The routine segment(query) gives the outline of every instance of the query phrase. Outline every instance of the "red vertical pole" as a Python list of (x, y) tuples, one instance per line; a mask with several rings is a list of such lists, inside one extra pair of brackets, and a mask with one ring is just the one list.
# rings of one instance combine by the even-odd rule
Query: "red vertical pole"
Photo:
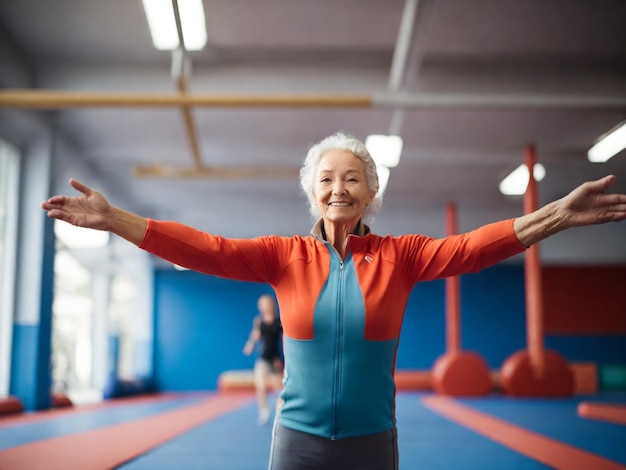
[[(530, 360), (538, 377), (543, 377), (545, 370), (545, 359), (543, 339), (543, 322), (542, 301), (540, 256), (538, 243), (531, 246), (525, 253), (525, 274), (527, 314), (527, 338)], [(536, 162), (536, 153), (533, 145), (528, 145), (525, 154), (525, 163), (528, 169), (529, 177), (527, 189), (524, 195), (524, 213), (528, 214), (538, 209), (537, 186), (534, 176), (534, 169)]]
[[(460, 327), (460, 284), (458, 276), (454, 276), (445, 278), (446, 298), (446, 322), (447, 326), (446, 335), (446, 344), (448, 353), (454, 353), (459, 352), (461, 348)], [(446, 208), (446, 225), (447, 235), (452, 235), (457, 234), (456, 205), (452, 202), (449, 202)]]

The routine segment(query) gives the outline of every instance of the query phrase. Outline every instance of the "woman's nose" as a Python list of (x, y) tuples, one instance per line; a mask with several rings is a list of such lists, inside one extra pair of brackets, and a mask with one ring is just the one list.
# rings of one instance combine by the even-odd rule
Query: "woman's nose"
[(340, 195), (344, 193), (345, 191), (345, 187), (343, 183), (344, 182), (337, 181), (339, 182), (335, 182), (333, 186), (333, 194)]

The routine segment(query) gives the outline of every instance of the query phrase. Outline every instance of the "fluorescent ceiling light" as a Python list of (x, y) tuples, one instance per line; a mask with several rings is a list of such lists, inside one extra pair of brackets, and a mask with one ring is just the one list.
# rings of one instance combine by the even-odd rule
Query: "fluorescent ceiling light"
[[(526, 164), (522, 164), (518, 167), (506, 177), (502, 181), (499, 185), (499, 188), (502, 194), (509, 195), (520, 195), (524, 194), (527, 188), (529, 180), (529, 172)], [(544, 178), (546, 173), (545, 168), (542, 164), (536, 163), (533, 171), (535, 180), (540, 181)]]
[(185, 44), (185, 48), (190, 51), (197, 51), (202, 49), (205, 45), (207, 41), (206, 20), (202, 0), (179, 0), (178, 4), (183, 32), (183, 36)]
[(381, 197), (384, 195), (388, 182), (390, 174), (390, 170), (388, 167), (381, 165), (377, 165), (377, 171), (379, 182), (379, 189), (376, 197)]
[(109, 241), (109, 232), (94, 230), (75, 226), (65, 222), (55, 221), (54, 228), (55, 235), (69, 248), (101, 248), (106, 246)]
[(382, 165), (388, 168), (392, 168), (397, 166), (399, 162), (403, 146), (403, 141), (401, 137), (394, 135), (369, 135), (366, 140), (365, 144), (372, 157), (378, 166)]
[[(142, 0), (153, 42), (155, 47), (160, 50), (176, 50), (179, 46), (179, 42), (172, 0)], [(202, 0), (179, 0), (178, 5), (186, 50), (193, 51), (202, 49), (207, 41), (206, 23)]]
[(589, 149), (588, 154), (588, 160), (591, 162), (605, 162), (626, 148), (626, 122), (620, 124), (604, 135), (600, 139), (596, 144)]
[(173, 50), (177, 48), (179, 44), (178, 36), (172, 2), (169, 0), (143, 0), (143, 4), (151, 34), (153, 43), (156, 49), (161, 50)]

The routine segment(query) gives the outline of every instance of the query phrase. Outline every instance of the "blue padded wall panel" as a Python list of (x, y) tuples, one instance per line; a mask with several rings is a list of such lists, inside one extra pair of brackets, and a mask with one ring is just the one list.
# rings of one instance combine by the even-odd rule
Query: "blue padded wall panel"
[(157, 387), (164, 391), (216, 389), (218, 376), (223, 370), (253, 368), (253, 358), (243, 355), (242, 350), (251, 328), (253, 317), (257, 314), (256, 303), (259, 296), (273, 291), (266, 285), (232, 281), (190, 272), (167, 271), (163, 270), (155, 274), (155, 375)]
[[(155, 367), (157, 386), (162, 390), (187, 390), (216, 389), (218, 375), (224, 370), (253, 368), (253, 358), (242, 355), (242, 349), (250, 331), (252, 319), (256, 314), (256, 302), (259, 296), (273, 291), (268, 285), (231, 281), (192, 272), (158, 270), (155, 276)], [(526, 347), (526, 329), (524, 283), (524, 271), (522, 265), (498, 265), (475, 274), (461, 276), (461, 345), (464, 350), (472, 350), (481, 354), (492, 368), (499, 368), (505, 359), (518, 350)], [(430, 369), (437, 357), (445, 352), (445, 281), (439, 280), (418, 284), (414, 289), (408, 301), (397, 357), (397, 369)], [(546, 346), (557, 350), (571, 360), (608, 361), (623, 361), (625, 353), (623, 337), (546, 337)]]

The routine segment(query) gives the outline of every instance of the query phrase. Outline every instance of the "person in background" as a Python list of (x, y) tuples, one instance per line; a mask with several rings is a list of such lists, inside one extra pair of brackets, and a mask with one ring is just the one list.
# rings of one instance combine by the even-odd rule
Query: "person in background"
[(280, 307), (285, 364), (282, 409), (274, 422), (269, 461), (269, 470), (397, 470), (399, 466), (395, 410), (394, 366), (406, 303), (416, 283), (483, 270), (550, 236), (573, 227), (626, 219), (626, 194), (607, 194), (616, 177), (611, 175), (581, 184), (567, 195), (525, 215), (482, 226), (470, 232), (437, 238), (416, 234), (379, 236), (365, 223), (381, 205), (376, 165), (363, 142), (339, 132), (310, 147), (299, 176), (315, 223), (308, 236), (268, 236), (246, 239), (225, 238), (174, 222), (149, 219), (113, 206), (97, 191), (73, 179), (69, 183), (82, 195), (71, 197), (57, 194), (41, 204), (48, 216), (83, 227), (109, 231), (170, 262), (211, 275), (251, 282), (267, 283), (274, 289)]
[[(258, 416), (257, 423), (264, 426), (269, 420), (271, 413), (268, 403), (267, 396), (270, 389), (275, 388), (282, 378), (283, 365), (281, 351), (282, 327), (276, 311), (276, 305), (272, 295), (262, 295), (257, 302), (257, 308), (260, 314), (254, 318), (251, 332), (243, 350), (244, 354), (251, 355), (258, 345), (260, 349), (254, 367), (254, 379), (258, 408)], [(280, 410), (280, 404), (275, 409)]]

